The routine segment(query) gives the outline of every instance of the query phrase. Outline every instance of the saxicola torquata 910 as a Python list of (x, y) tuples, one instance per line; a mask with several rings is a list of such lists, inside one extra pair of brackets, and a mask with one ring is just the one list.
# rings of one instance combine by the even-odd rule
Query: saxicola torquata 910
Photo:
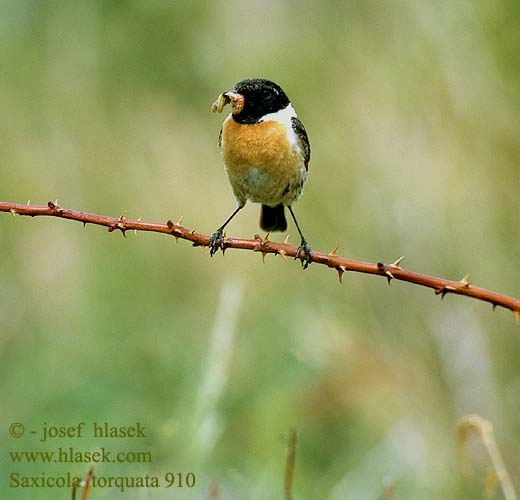
[(285, 92), (274, 82), (264, 79), (248, 79), (238, 82), (232, 89), (221, 93), (213, 105), (213, 112), (221, 112), (226, 104), (231, 103), (232, 110), (223, 123), (218, 143), (228, 177), (237, 201), (237, 207), (224, 223), (213, 233), (209, 244), (211, 256), (220, 249), (224, 250), (224, 237), (223, 230), (236, 214), (243, 208), (248, 200), (262, 204), (260, 223), (261, 228), (266, 231), (286, 231), (287, 225), (284, 210), (285, 205), (289, 210), (302, 240), (295, 258), (301, 258), (304, 269), (312, 262), (312, 251), (305, 239), (293, 211), (292, 206), (302, 194), (307, 175), (310, 158), (310, 144), (305, 130)]

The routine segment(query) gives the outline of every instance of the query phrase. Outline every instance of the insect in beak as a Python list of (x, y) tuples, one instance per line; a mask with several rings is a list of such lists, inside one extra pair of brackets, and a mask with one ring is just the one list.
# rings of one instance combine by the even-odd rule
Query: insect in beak
[(233, 108), (232, 113), (235, 114), (239, 114), (242, 110), (244, 106), (244, 96), (234, 91), (229, 90), (222, 93), (219, 96), (212, 106), (212, 111), (215, 112), (221, 113), (226, 105), (230, 102)]

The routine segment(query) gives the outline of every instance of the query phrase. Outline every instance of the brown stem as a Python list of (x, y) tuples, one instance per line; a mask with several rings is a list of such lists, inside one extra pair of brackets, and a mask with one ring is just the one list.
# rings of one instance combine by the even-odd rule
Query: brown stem
[(295, 429), (291, 429), (289, 432), (289, 437), (287, 451), (287, 457), (285, 474), (284, 489), (284, 496), (285, 500), (293, 500), (292, 489), (294, 474), (295, 462), (296, 446), (297, 434)]
[(88, 498), (88, 494), (91, 484), (94, 473), (94, 468), (92, 467), (88, 470), (83, 489), (82, 500), (87, 500)]
[[(340, 282), (343, 274), (347, 271), (383, 276), (387, 278), (388, 282), (394, 279), (432, 288), (442, 298), (449, 293), (466, 296), (491, 303), (493, 307), (500, 306), (511, 310), (517, 323), (520, 318), (520, 300), (497, 292), (474, 286), (465, 277), (458, 282), (407, 270), (400, 267), (401, 258), (390, 264), (365, 262), (339, 257), (334, 250), (328, 253), (312, 252), (312, 262), (337, 270)], [(128, 219), (123, 216), (114, 217), (92, 214), (63, 208), (51, 202), (44, 206), (25, 205), (4, 202), (0, 202), (0, 212), (9, 212), (14, 215), (39, 216), (51, 216), (104, 226), (110, 231), (120, 230), (124, 236), (127, 230), (140, 231), (148, 231), (162, 233), (193, 242), (193, 246), (208, 246), (211, 237), (183, 227), (178, 220), (176, 224), (169, 220), (165, 223), (149, 222)], [(263, 239), (258, 235), (252, 240), (226, 237), (224, 243), (225, 249), (230, 248), (249, 250), (262, 253), (263, 258), (267, 254), (281, 255), (283, 258), (296, 256), (298, 249), (286, 242), (278, 243), (270, 241), (267, 236)]]

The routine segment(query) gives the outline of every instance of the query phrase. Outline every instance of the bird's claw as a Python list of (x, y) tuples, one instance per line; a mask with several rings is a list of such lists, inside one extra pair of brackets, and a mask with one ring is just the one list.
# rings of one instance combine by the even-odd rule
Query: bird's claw
[[(303, 270), (307, 269), (312, 262), (312, 251), (308, 243), (303, 239), (296, 252), (295, 259), (301, 259)], [(302, 257), (302, 251), (306, 254)]]
[(223, 252), (225, 250), (224, 237), (222, 229), (217, 229), (210, 238), (209, 247), (211, 258), (220, 248)]

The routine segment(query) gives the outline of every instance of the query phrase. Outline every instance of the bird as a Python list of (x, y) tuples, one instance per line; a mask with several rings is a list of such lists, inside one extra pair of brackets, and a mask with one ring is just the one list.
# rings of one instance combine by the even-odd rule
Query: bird
[(268, 232), (286, 230), (285, 206), (289, 210), (301, 239), (295, 258), (301, 260), (304, 270), (312, 261), (312, 251), (304, 236), (294, 213), (293, 205), (300, 197), (307, 179), (311, 150), (307, 133), (284, 90), (275, 82), (261, 78), (249, 78), (237, 82), (232, 89), (221, 92), (213, 104), (212, 111), (221, 113), (227, 104), (231, 104), (232, 110), (224, 120), (218, 139), (218, 146), (237, 204), (236, 208), (220, 227), (212, 234), (209, 244), (211, 256), (224, 248), (224, 229), (248, 201), (261, 204), (260, 228)]

